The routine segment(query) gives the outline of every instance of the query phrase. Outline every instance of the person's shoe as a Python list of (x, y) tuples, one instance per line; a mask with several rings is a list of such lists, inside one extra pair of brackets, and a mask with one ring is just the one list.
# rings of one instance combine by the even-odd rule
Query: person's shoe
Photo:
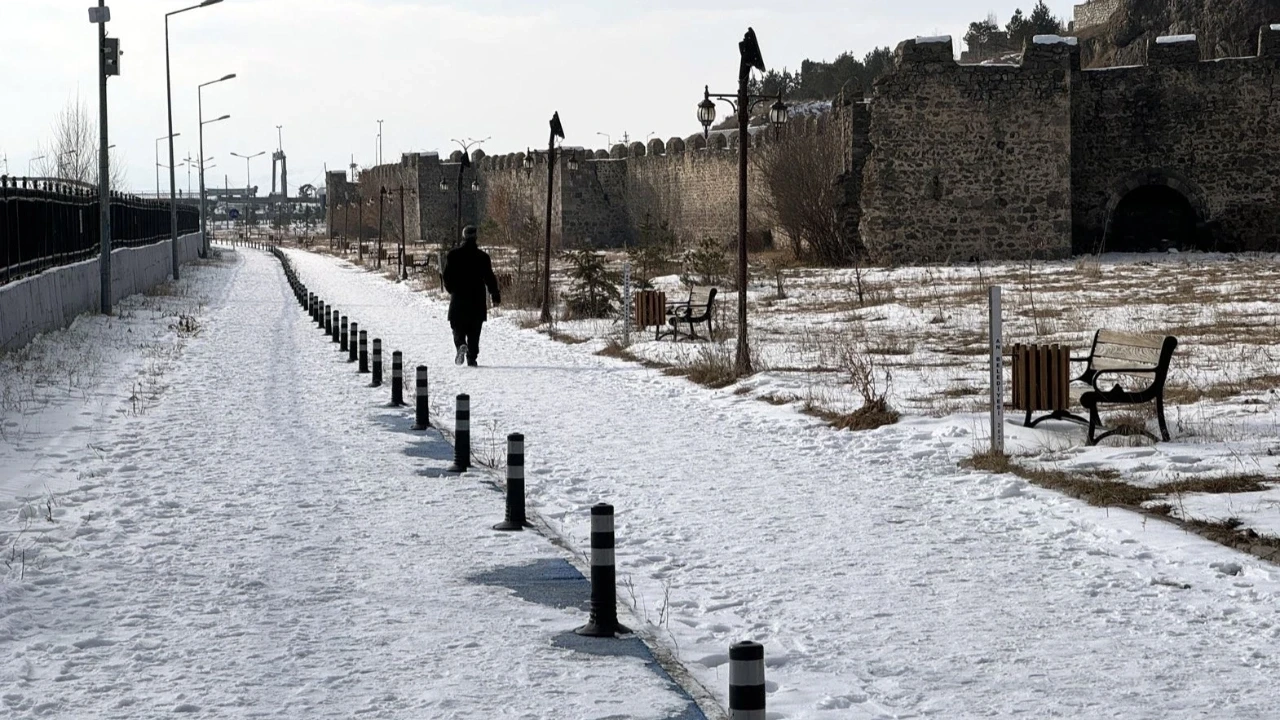
[(467, 361), (467, 365), (471, 367), (478, 367), (478, 362), (474, 359), (468, 359)]
[(455, 357), (455, 365), (462, 365), (466, 357), (468, 348), (466, 344), (460, 344), (457, 349), (457, 353)]

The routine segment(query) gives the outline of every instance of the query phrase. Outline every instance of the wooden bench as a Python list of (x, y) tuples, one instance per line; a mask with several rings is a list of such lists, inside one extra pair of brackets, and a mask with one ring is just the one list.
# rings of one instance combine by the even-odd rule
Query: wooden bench
[[(678, 340), (682, 335), (691, 339), (712, 339), (714, 303), (718, 288), (710, 288), (691, 288), (689, 298), (684, 301), (666, 302), (666, 327), (659, 325), (656, 332), (655, 340), (670, 336)], [(695, 325), (706, 324), (708, 333), (705, 338), (697, 334)]]
[(1177, 346), (1177, 339), (1172, 336), (1137, 334), (1100, 329), (1096, 332), (1089, 356), (1071, 360), (1086, 363), (1085, 371), (1074, 380), (1088, 384), (1092, 389), (1081, 394), (1080, 405), (1089, 410), (1088, 431), (1088, 445), (1095, 445), (1098, 441), (1115, 434), (1142, 434), (1156, 441), (1156, 437), (1146, 430), (1122, 426), (1094, 435), (1101, 425), (1099, 410), (1102, 405), (1135, 405), (1154, 401), (1162, 440), (1167, 442), (1170, 438), (1164, 413), (1164, 389), (1171, 358)]

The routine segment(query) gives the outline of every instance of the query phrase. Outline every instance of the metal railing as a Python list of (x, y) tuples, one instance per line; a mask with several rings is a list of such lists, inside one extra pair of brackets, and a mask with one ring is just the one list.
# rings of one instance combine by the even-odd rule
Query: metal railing
[[(99, 193), (95, 186), (73, 181), (39, 178), (17, 178), (0, 176), (0, 285), (52, 268), (94, 258), (100, 251)], [(168, 201), (143, 199), (113, 192), (110, 202), (112, 249), (139, 247), (169, 239), (171, 232), (170, 207)], [(178, 235), (199, 231), (198, 207), (184, 204), (178, 206)]]

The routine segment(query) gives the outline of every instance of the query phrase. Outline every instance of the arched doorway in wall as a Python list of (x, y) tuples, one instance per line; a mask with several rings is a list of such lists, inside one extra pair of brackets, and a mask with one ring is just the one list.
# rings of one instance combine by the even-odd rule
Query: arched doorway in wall
[(1197, 213), (1189, 200), (1181, 193), (1167, 185), (1151, 184), (1133, 189), (1123, 196), (1112, 211), (1104, 250), (1111, 252), (1157, 252), (1171, 249), (1188, 250), (1197, 248)]
[(1214, 241), (1205, 225), (1209, 219), (1205, 195), (1196, 184), (1177, 171), (1154, 168), (1132, 173), (1112, 185), (1106, 207), (1105, 228), (1096, 245), (1093, 252), (1156, 252), (1170, 249), (1187, 250), (1212, 250)]

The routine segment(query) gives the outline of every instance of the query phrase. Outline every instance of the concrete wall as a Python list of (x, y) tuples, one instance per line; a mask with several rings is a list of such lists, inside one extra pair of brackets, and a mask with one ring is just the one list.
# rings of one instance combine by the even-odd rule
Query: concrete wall
[[(0, 349), (12, 350), (23, 346), (38, 334), (67, 327), (78, 315), (88, 312), (97, 312), (100, 306), (100, 273), (98, 260), (94, 259), (50, 270), (0, 287)], [(112, 279), (113, 305), (121, 299), (154, 287), (170, 278), (172, 260), (169, 240), (143, 247), (118, 249), (112, 252)], [(199, 234), (191, 234), (179, 238), (179, 261), (184, 264), (197, 258), (200, 247)]]

